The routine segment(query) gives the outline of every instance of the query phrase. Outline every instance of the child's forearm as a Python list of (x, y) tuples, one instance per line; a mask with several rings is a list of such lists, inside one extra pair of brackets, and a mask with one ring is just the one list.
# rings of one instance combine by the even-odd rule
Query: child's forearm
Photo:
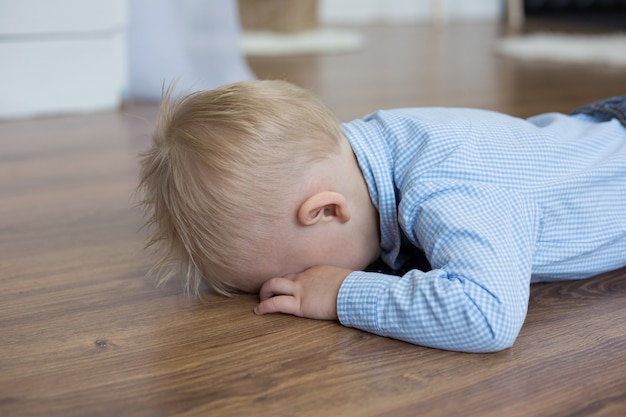
[(425, 182), (420, 190), (424, 195), (406, 204), (403, 220), (404, 230), (412, 242), (424, 251), (433, 269), (427, 273), (414, 269), (400, 278), (360, 272), (350, 275), (343, 283), (338, 299), (338, 317), (343, 324), (422, 345), (444, 349), (473, 352), (488, 352), (501, 350), (511, 346), (518, 334), (526, 314), (533, 258), (539, 233), (540, 211), (535, 201), (517, 191), (489, 185), (444, 184)]
[(467, 278), (449, 276), (444, 270), (434, 270), (426, 273), (415, 270), (400, 278), (376, 273), (355, 272), (345, 280), (338, 297), (338, 314), (341, 324), (420, 345), (449, 350), (472, 352), (494, 352), (510, 347), (516, 338), (524, 321), (527, 307), (528, 288), (519, 288), (514, 295), (501, 296)]

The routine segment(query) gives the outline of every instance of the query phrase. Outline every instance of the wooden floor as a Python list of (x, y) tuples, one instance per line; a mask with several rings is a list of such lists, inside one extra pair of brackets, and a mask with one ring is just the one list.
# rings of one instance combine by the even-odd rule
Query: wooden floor
[[(184, 297), (176, 281), (159, 290), (144, 275), (150, 265), (142, 250), (141, 214), (132, 204), (137, 172), (136, 154), (147, 146), (157, 109), (155, 104), (128, 104), (121, 112), (0, 123), (0, 416), (603, 416), (626, 416), (626, 270), (610, 273), (588, 281), (533, 285), (528, 318), (514, 347), (496, 354), (466, 354), (427, 349), (345, 328), (334, 322), (320, 322), (280, 315), (257, 317), (252, 311), (257, 298), (250, 296), (228, 299), (214, 296), (206, 306)], [(492, 46), (501, 29), (492, 24), (450, 24), (440, 30), (426, 25), (361, 28), (369, 41), (366, 50), (346, 55), (249, 60), (260, 78), (284, 78), (315, 90), (345, 121), (382, 107), (437, 105), (484, 107), (523, 116), (545, 111), (567, 111), (598, 98), (626, 93), (626, 69), (517, 62), (493, 55)]]

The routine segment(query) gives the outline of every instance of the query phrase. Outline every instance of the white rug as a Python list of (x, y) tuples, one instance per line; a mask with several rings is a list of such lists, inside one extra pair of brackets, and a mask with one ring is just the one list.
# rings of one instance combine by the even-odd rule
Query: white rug
[(499, 39), (495, 50), (504, 55), (520, 59), (551, 62), (578, 63), (590, 63), (617, 66), (626, 66), (626, 34), (602, 35), (581, 35), (546, 33), (538, 33), (524, 36)]
[(257, 56), (278, 56), (327, 53), (343, 53), (361, 50), (365, 44), (365, 40), (362, 34), (358, 31), (324, 28), (314, 30), (291, 33), (286, 33), (266, 31), (243, 31), (241, 38), (242, 49), (246, 55)]

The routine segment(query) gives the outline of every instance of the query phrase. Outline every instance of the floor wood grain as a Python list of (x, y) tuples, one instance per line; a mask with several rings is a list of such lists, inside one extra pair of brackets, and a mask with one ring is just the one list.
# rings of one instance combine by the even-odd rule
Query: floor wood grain
[[(514, 348), (495, 354), (465, 354), (423, 348), (345, 328), (334, 322), (321, 322), (279, 315), (258, 317), (251, 313), (257, 298), (247, 295), (233, 299), (212, 296), (206, 306), (184, 297), (175, 281), (158, 290), (144, 275), (151, 264), (142, 251), (141, 213), (132, 205), (138, 169), (136, 155), (147, 146), (157, 110), (155, 103), (133, 103), (119, 112), (0, 123), (0, 416), (582, 416), (626, 416), (626, 270), (607, 273), (593, 280), (533, 285), (528, 317)], [(485, 107), (522, 116), (544, 111), (567, 111), (598, 98), (625, 93), (626, 73), (623, 69), (519, 62), (493, 55), (492, 46), (501, 29), (495, 24), (451, 24), (439, 29), (426, 25), (360, 27), (369, 40), (369, 48), (354, 54), (281, 58), (251, 58), (249, 62), (260, 78), (284, 78), (315, 90), (344, 121), (383, 107), (438, 105)]]

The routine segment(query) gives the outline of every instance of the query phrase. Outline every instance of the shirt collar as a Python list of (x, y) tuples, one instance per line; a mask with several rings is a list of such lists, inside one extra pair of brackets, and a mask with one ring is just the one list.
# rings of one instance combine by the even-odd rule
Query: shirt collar
[(372, 201), (378, 211), (381, 236), (381, 257), (385, 263), (394, 269), (398, 268), (402, 262), (398, 258), (401, 246), (401, 232), (399, 227), (397, 209), (397, 201), (398, 197), (393, 178), (393, 159), (386, 142), (384, 133), (379, 124), (371, 115), (361, 120), (357, 120), (342, 125), (342, 130), (345, 136), (350, 143), (355, 154), (367, 184)]

